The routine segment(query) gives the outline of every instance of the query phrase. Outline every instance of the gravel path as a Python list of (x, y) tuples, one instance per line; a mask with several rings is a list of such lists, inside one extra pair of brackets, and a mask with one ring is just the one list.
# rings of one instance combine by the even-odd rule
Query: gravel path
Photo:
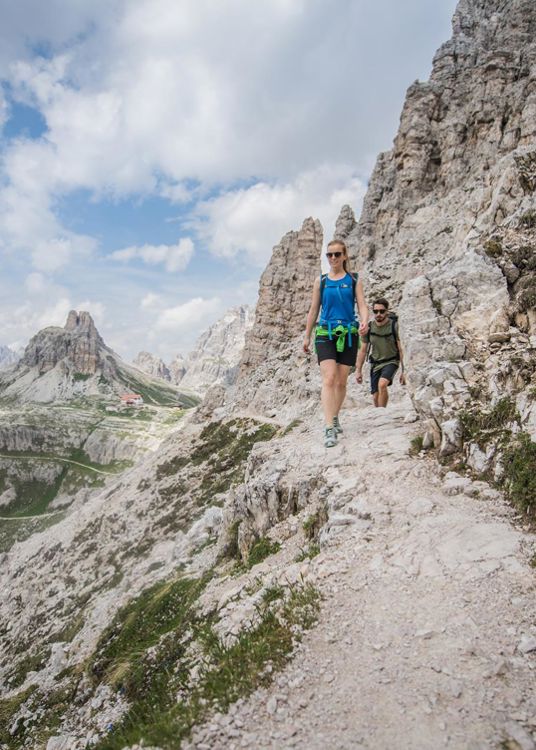
[[(294, 443), (302, 461), (326, 465), (325, 475), (330, 486), (330, 516), (321, 553), (305, 567), (305, 577), (320, 588), (324, 599), (319, 624), (306, 634), (293, 659), (269, 689), (259, 690), (200, 728), (183, 747), (201, 750), (246, 748), (265, 749), (349, 750), (353, 748), (427, 750), (438, 748), (529, 750), (536, 747), (536, 659), (535, 572), (528, 562), (534, 553), (534, 538), (512, 523), (514, 514), (494, 491), (482, 484), (444, 478), (433, 461), (408, 457), (408, 447), (415, 427), (403, 418), (410, 411), (409, 402), (398, 402), (381, 411), (368, 407), (344, 411), (343, 426), (346, 432), (336, 449), (323, 449), (317, 425)], [(292, 560), (284, 549), (267, 563), (274, 570)]]

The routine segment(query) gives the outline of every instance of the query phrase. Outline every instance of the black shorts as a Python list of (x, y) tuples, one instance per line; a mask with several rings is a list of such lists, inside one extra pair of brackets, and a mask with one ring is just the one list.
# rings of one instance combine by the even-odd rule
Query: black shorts
[(346, 346), (342, 352), (338, 352), (336, 348), (336, 336), (331, 340), (326, 336), (317, 336), (315, 340), (315, 347), (319, 363), (325, 360), (335, 360), (338, 364), (342, 364), (354, 367), (356, 362), (358, 349), (359, 334), (352, 334), (352, 345), (348, 347), (348, 341), (345, 342)]
[(375, 371), (371, 370), (371, 394), (378, 392), (378, 386), (380, 378), (384, 378), (389, 381), (388, 385), (391, 385), (394, 377), (399, 366), (399, 363), (396, 362), (392, 363), (388, 363)]

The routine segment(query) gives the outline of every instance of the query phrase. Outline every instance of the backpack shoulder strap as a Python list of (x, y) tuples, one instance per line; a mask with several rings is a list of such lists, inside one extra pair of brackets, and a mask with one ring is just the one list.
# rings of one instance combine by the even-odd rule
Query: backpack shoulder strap
[(321, 272), (320, 277), (320, 303), (322, 307), (324, 289), (326, 285), (327, 274), (322, 274)]

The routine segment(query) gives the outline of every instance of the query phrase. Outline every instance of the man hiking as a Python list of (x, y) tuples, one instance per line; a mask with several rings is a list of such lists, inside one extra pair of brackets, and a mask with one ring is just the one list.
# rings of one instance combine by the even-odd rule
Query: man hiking
[(386, 407), (388, 402), (388, 388), (392, 383), (397, 370), (401, 367), (400, 384), (405, 385), (402, 348), (399, 340), (397, 319), (395, 315), (389, 313), (389, 302), (384, 298), (377, 298), (373, 305), (374, 320), (368, 324), (368, 332), (361, 338), (366, 345), (361, 347), (358, 354), (356, 365), (356, 383), (363, 383), (362, 369), (367, 353), (370, 362), (371, 384), (371, 389), (374, 405), (378, 407)]

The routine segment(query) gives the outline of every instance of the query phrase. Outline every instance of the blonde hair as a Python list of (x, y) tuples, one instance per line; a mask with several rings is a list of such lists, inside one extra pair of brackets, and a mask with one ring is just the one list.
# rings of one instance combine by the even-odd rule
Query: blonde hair
[(339, 245), (343, 249), (346, 256), (343, 261), (343, 268), (346, 273), (350, 273), (350, 269), (348, 251), (345, 242), (339, 239), (333, 239), (328, 243), (327, 248), (329, 248), (335, 245)]

